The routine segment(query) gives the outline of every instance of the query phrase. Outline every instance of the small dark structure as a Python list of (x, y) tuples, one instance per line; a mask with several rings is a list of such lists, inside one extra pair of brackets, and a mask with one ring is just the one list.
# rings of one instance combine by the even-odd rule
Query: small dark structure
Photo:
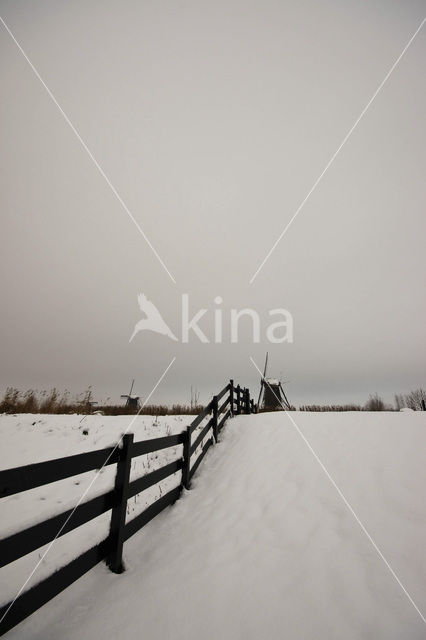
[(87, 413), (91, 413), (91, 412), (94, 407), (94, 406), (98, 404), (98, 402), (91, 399), (92, 397), (92, 392), (90, 388), (89, 389), (81, 403), (82, 404), (84, 409)]
[(286, 410), (290, 410), (291, 406), (288, 400), (280, 380), (272, 378), (266, 378), (266, 374), (268, 359), (268, 352), (266, 355), (264, 370), (261, 380), (261, 384), (258, 401), (258, 407), (261, 407), (262, 392), (263, 394), (263, 400), (262, 409), (266, 411)]
[(131, 410), (138, 411), (140, 407), (139, 398), (141, 397), (132, 395), (133, 388), (135, 380), (133, 379), (130, 390), (129, 394), (123, 394), (122, 393), (121, 398), (126, 398), (126, 403), (125, 405), (128, 410)]

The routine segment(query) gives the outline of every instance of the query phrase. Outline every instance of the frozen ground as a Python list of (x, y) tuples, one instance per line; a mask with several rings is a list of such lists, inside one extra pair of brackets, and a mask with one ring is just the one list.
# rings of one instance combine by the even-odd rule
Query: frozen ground
[[(11, 638), (46, 640), (117, 639), (174, 640), (345, 639), (425, 639), (426, 626), (285, 414), (278, 413), (238, 417), (227, 423), (220, 443), (210, 451), (193, 482), (193, 488), (125, 544), (127, 571), (118, 577), (99, 565), (7, 635)], [(426, 554), (425, 463), (426, 422), (424, 413), (292, 413), (294, 418), (424, 616), (426, 611)], [(77, 417), (42, 416), (42, 429), (31, 424), (34, 416), (0, 417), (2, 464), (3, 468), (109, 445), (123, 429), (118, 418), (90, 417), (88, 437), (81, 434)], [(30, 503), (10, 505), (12, 498), (0, 501), (1, 532), (14, 530), (17, 521), (30, 522), (35, 516)], [(152, 425), (153, 418), (139, 418), (134, 439), (159, 435), (158, 430), (180, 432), (188, 421), (187, 417), (159, 419), (160, 425)], [(3, 600), (8, 598), (12, 583), (22, 576), (19, 561), (0, 571)], [(61, 500), (61, 511), (74, 490), (69, 486), (56, 495), (49, 494), (50, 502)], [(53, 550), (47, 569), (65, 557)], [(92, 543), (84, 536), (79, 539), (79, 553)], [(66, 542), (71, 533), (57, 543)]]

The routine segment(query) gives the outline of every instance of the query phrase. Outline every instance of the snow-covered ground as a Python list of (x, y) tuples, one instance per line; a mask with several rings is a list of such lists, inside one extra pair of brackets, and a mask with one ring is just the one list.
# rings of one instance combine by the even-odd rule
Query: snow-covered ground
[[(123, 416), (39, 415), (22, 414), (14, 416), (0, 415), (0, 468), (9, 468), (62, 457), (116, 445), (131, 423), (129, 431), (133, 433), (135, 442), (147, 439), (181, 433), (195, 416), (170, 416), (166, 417), (138, 416)], [(106, 492), (114, 486), (116, 466), (110, 465), (101, 470), (100, 474), (93, 471), (50, 484), (0, 500), (0, 538), (8, 535), (71, 508), (76, 505), (83, 493), (87, 490), (84, 501)], [(34, 584), (105, 538), (108, 533), (111, 513), (107, 512), (83, 526), (60, 538), (42, 561), (27, 587)], [(0, 605), (12, 599), (47, 549), (47, 545), (0, 569)], [(180, 471), (128, 501), (127, 520), (132, 519), (163, 494), (180, 484), (181, 476)], [(182, 445), (132, 459), (130, 481), (182, 456)]]
[[(9, 638), (51, 640), (93, 638), (129, 640), (142, 637), (148, 640), (287, 639), (414, 639), (426, 637), (426, 625), (287, 416), (282, 413), (241, 416), (228, 421), (219, 444), (211, 449), (193, 481), (193, 488), (125, 544), (126, 573), (116, 576), (102, 563), (9, 633)], [(425, 465), (426, 421), (424, 413), (295, 413), (291, 414), (421, 612), (426, 615), (426, 552)], [(128, 424), (129, 417), (88, 416), (80, 426), (81, 416), (0, 416), (0, 444), (2, 469), (111, 445)], [(72, 505), (90, 479), (90, 474), (70, 479), (0, 501), (1, 536)], [(109, 517), (97, 519), (89, 533), (86, 526), (61, 538), (49, 553), (35, 577), (35, 582), (75, 552), (79, 553), (106, 534)], [(192, 418), (171, 416), (166, 418), (139, 417), (134, 426), (135, 440), (182, 431)], [(0, 570), (2, 601), (8, 600), (30, 566), (38, 560), (37, 552)], [(106, 469), (92, 488), (98, 494), (113, 482)], [(134, 477), (166, 460), (144, 460), (144, 467), (132, 470)], [(130, 508), (129, 518), (148, 502), (143, 494)], [(177, 448), (168, 452), (171, 459), (181, 453)]]

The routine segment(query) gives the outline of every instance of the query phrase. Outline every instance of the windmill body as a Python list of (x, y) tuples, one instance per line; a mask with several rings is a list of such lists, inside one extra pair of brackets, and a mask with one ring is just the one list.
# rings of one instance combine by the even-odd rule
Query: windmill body
[(258, 406), (262, 408), (265, 411), (290, 410), (291, 408), (286, 395), (282, 386), (281, 381), (275, 378), (267, 378), (266, 374), (268, 359), (268, 352), (266, 356), (264, 371), (261, 381), (261, 386), (258, 401)]
[(263, 399), (263, 408), (266, 410), (282, 410), (281, 401), (281, 393), (279, 383), (275, 378), (265, 379)]
[(122, 394), (121, 397), (126, 399), (126, 403), (125, 405), (128, 410), (137, 411), (138, 411), (140, 407), (139, 400), (140, 397), (132, 394), (134, 383), (135, 382), (133, 379), (131, 386), (129, 394)]

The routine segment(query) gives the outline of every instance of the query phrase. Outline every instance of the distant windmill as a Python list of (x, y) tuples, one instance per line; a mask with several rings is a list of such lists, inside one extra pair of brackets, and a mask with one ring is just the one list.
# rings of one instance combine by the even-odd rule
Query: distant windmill
[(133, 396), (132, 393), (134, 385), (135, 380), (133, 378), (129, 394), (123, 394), (119, 397), (124, 398), (126, 398), (126, 408), (131, 409), (133, 409), (137, 411), (139, 408), (139, 396)]
[(91, 388), (90, 386), (82, 402), (82, 404), (90, 411), (93, 407), (94, 405), (98, 404), (98, 402), (91, 399), (92, 397), (92, 393)]
[(263, 375), (261, 379), (261, 385), (258, 400), (259, 409), (263, 393), (263, 409), (271, 411), (276, 410), (290, 410), (291, 407), (283, 388), (280, 380), (272, 378), (267, 378), (266, 375), (268, 360), (268, 353), (267, 351)]
[(91, 400), (92, 394), (91, 388), (90, 386), (88, 390), (86, 393), (84, 398), (81, 402), (82, 408), (86, 411), (86, 415), (80, 420), (80, 423), (84, 421), (88, 414), (90, 414), (94, 406), (95, 405), (99, 403), (96, 401)]

